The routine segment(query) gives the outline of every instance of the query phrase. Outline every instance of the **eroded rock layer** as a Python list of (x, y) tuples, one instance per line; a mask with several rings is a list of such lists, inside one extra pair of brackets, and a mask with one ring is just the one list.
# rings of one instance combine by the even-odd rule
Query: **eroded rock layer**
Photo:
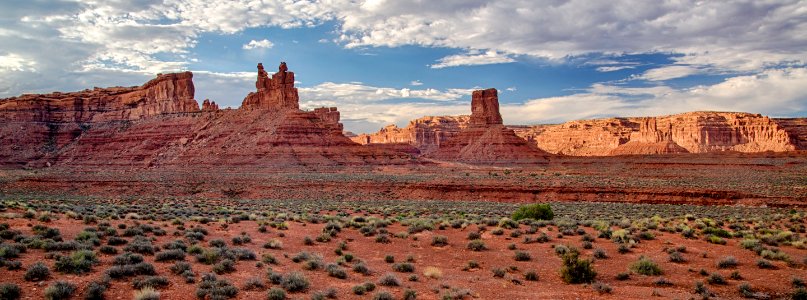
[(343, 128), (338, 110), (334, 107), (320, 108), (310, 111), (299, 110), (292, 72), (288, 72), (284, 62), (270, 80), (260, 64), (256, 91), (246, 97), (243, 108), (222, 110), (213, 102), (205, 100), (201, 111), (195, 101), (191, 72), (162, 75), (140, 87), (85, 90), (81, 92), (32, 95), (0, 100), (0, 164), (22, 166), (69, 165), (96, 167), (181, 167), (276, 166), (363, 165), (409, 163), (412, 156), (393, 147), (363, 146), (355, 143), (342, 134)]
[(386, 126), (376, 133), (370, 134), (362, 134), (350, 138), (354, 141), (361, 144), (382, 144), (399, 143), (412, 145), (418, 149), (420, 153), (429, 153), (437, 149), (447, 140), (456, 136), (462, 129), (466, 128), (469, 122), (470, 116), (466, 115), (460, 116), (434, 116), (424, 117), (410, 121), (406, 127), (400, 128), (393, 124)]
[(524, 162), (535, 163), (546, 162), (548, 154), (542, 151), (515, 134), (513, 130), (504, 126), (499, 111), (497, 93), (495, 89), (473, 91), (472, 97), (472, 112), (468, 126), (460, 131), (456, 136), (448, 139), (435, 151), (426, 155), (429, 157), (444, 160), (478, 163), (520, 163)]

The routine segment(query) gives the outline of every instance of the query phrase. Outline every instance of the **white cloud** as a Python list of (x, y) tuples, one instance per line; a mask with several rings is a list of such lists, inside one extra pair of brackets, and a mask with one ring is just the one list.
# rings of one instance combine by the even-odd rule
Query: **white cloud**
[(465, 66), (478, 65), (495, 64), (515, 62), (515, 59), (505, 54), (500, 53), (496, 51), (490, 50), (483, 53), (473, 50), (465, 54), (451, 55), (439, 59), (437, 64), (434, 64), (429, 67), (436, 69), (444, 68), (448, 67)]
[(807, 68), (770, 69), (754, 75), (731, 77), (717, 84), (696, 86), (691, 88), (677, 89), (663, 85), (645, 88), (629, 88), (611, 85), (595, 84), (585, 92), (571, 95), (530, 100), (522, 104), (502, 104), (502, 114), (508, 124), (556, 123), (579, 119), (620, 116), (641, 116), (662, 115), (702, 110), (750, 112), (773, 116), (786, 116), (807, 113), (807, 91), (802, 87), (807, 86)]
[(30, 72), (36, 71), (35, 67), (37, 62), (32, 61), (14, 53), (4, 55), (0, 55), (0, 72), (7, 71), (14, 71), (21, 72), (25, 71)]
[(263, 40), (252, 40), (248, 43), (243, 45), (242, 49), (248, 50), (257, 49), (268, 49), (273, 47), (274, 45), (272, 42), (266, 39), (261, 39)]
[(634, 78), (647, 80), (652, 81), (662, 81), (677, 78), (685, 77), (703, 72), (697, 68), (689, 66), (679, 65), (672, 65), (663, 67), (651, 69), (646, 71), (642, 74)]
[(515, 87), (510, 87), (506, 88), (506, 91), (510, 91), (512, 92), (517, 91), (517, 88)]
[(617, 71), (625, 69), (631, 69), (635, 68), (635, 66), (629, 65), (621, 65), (617, 66), (606, 66), (598, 67), (595, 69), (599, 72), (610, 72)]
[(418, 80), (415, 80), (410, 82), (410, 85), (415, 86), (420, 86), (424, 84), (422, 82)]
[(451, 101), (460, 99), (462, 96), (470, 94), (472, 90), (468, 89), (449, 89), (442, 91), (435, 89), (413, 89), (405, 88), (401, 89), (386, 87), (377, 87), (363, 84), (359, 82), (343, 83), (324, 82), (316, 86), (298, 88), (301, 98), (305, 101), (323, 101), (321, 100), (336, 101), (337, 103), (358, 102), (365, 103), (392, 99), (411, 98), (439, 101)]

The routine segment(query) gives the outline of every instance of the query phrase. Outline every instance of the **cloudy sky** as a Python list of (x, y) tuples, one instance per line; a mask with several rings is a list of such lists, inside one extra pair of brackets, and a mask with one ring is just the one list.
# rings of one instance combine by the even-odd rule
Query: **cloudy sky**
[(426, 115), (469, 114), (469, 92), (477, 88), (498, 87), (506, 124), (554, 123), (575, 119), (616, 116), (662, 115), (697, 110), (744, 111), (776, 116), (807, 116), (807, 2), (795, 0), (718, 1), (460, 0), (353, 0), (291, 1), (121, 0), (69, 1), (9, 0), (0, 2), (0, 98), (25, 93), (78, 90), (95, 87), (139, 85), (160, 72), (193, 71), (198, 101), (208, 98), (225, 107), (237, 107), (254, 85), (257, 61), (274, 71), (279, 61), (285, 61), (297, 77), (302, 107), (338, 106), (348, 131), (371, 132), (390, 122), (403, 126), (411, 119)]

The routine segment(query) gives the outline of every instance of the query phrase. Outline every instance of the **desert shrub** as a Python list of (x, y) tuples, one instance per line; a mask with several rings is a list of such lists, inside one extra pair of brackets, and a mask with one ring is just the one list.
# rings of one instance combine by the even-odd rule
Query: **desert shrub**
[(414, 290), (410, 289), (406, 289), (403, 294), (402, 299), (405, 300), (413, 300), (417, 299), (417, 292)]
[(681, 263), (686, 262), (686, 260), (682, 254), (680, 254), (682, 253), (677, 251), (673, 251), (669, 253), (669, 260), (670, 262)]
[(721, 269), (732, 268), (737, 267), (738, 263), (737, 259), (732, 256), (728, 256), (721, 258), (717, 263), (717, 267)]
[(512, 219), (517, 221), (523, 219), (529, 218), (537, 220), (550, 220), (554, 218), (554, 214), (549, 204), (536, 203), (519, 207), (512, 215)]
[(365, 285), (361, 284), (357, 285), (352, 287), (352, 292), (356, 295), (364, 295), (367, 291), (365, 287)]
[(615, 277), (616, 280), (625, 281), (623, 280), (628, 280), (630, 277), (630, 273), (626, 272), (620, 272), (622, 273), (618, 273)]
[(271, 254), (267, 253), (264, 253), (262, 256), (262, 262), (268, 264), (276, 264), (278, 263), (276, 258)]
[(80, 250), (70, 254), (69, 256), (62, 256), (58, 258), (54, 266), (55, 270), (62, 273), (79, 274), (91, 271), (92, 266), (99, 262), (93, 251), (87, 250)]
[(158, 252), (155, 256), (155, 260), (158, 261), (175, 261), (179, 260), (180, 261), (185, 259), (185, 253), (183, 250), (179, 249), (173, 249), (169, 250), (164, 250), (160, 252)]
[(770, 261), (763, 259), (758, 259), (756, 265), (761, 269), (776, 269), (776, 266), (771, 263)]
[(394, 263), (395, 259), (394, 260), (394, 256), (390, 255), (386, 255), (384, 260), (385, 260), (386, 263)]
[(391, 273), (387, 273), (379, 279), (379, 285), (386, 286), (400, 286), (401, 284), (400, 280), (393, 274)]
[(226, 247), (226, 242), (222, 239), (214, 239), (208, 242), (209, 246), (218, 248), (222, 248)]
[(222, 250), (219, 248), (207, 248), (209, 249), (204, 249), (201, 253), (197, 254), (196, 257), (197, 261), (201, 263), (211, 265), (209, 264), (214, 264), (220, 260), (222, 255)]
[(604, 250), (599, 248), (593, 251), (593, 257), (599, 259), (604, 259), (608, 258), (608, 256)]
[(287, 299), (287, 297), (286, 292), (282, 289), (274, 287), (267, 292), (267, 299), (270, 300), (282, 300)]
[(376, 236), (375, 241), (377, 243), (381, 243), (386, 244), (391, 243), (391, 241), (388, 234), (385, 234), (383, 233)]
[(573, 284), (582, 283), (589, 283), (593, 281), (597, 274), (592, 265), (592, 260), (579, 259), (579, 252), (573, 249), (563, 255), (563, 266), (560, 271), (562, 279), (567, 283)]
[(201, 299), (224, 299), (233, 298), (238, 294), (238, 289), (226, 280), (220, 280), (213, 274), (208, 273), (203, 276), (201, 281), (197, 287), (196, 296)]
[(28, 268), (23, 278), (27, 281), (39, 281), (44, 280), (48, 278), (50, 274), (50, 270), (44, 263), (40, 262), (36, 262)]
[(494, 278), (502, 278), (506, 275), (506, 271), (504, 269), (500, 268), (493, 268), (491, 271), (493, 275)]
[(132, 284), (135, 289), (141, 289), (147, 287), (158, 288), (168, 286), (169, 282), (167, 278), (163, 276), (146, 276), (137, 278), (132, 281)]
[(178, 261), (168, 269), (174, 274), (179, 275), (187, 271), (191, 270), (191, 266), (190, 263), (182, 261)]
[(46, 288), (44, 293), (45, 299), (50, 300), (69, 299), (77, 289), (76, 285), (72, 283), (64, 281), (56, 281)]
[(714, 235), (707, 235), (706, 240), (708, 242), (713, 244), (724, 245), (727, 243), (724, 239), (718, 236)]
[(392, 267), (394, 271), (401, 272), (409, 273), (414, 272), (415, 268), (413, 264), (409, 263), (397, 263), (392, 266)]
[(357, 273), (363, 274), (364, 275), (368, 275), (371, 273), (368, 267), (363, 262), (359, 262), (359, 263), (354, 264), (352, 270)]
[(117, 254), (118, 252), (118, 250), (117, 249), (113, 247), (108, 245), (104, 245), (99, 248), (99, 252), (106, 254)]
[(135, 300), (159, 300), (160, 298), (160, 292), (156, 290), (152, 287), (145, 287), (135, 292), (134, 297)]
[(129, 265), (138, 263), (143, 262), (143, 256), (141, 255), (129, 252), (126, 252), (122, 254), (115, 257), (113, 263), (115, 265)]
[(19, 299), (21, 295), (21, 289), (16, 284), (10, 283), (0, 283), (0, 299), (4, 299), (13, 300)]
[(595, 282), (592, 286), (594, 290), (601, 294), (609, 294), (613, 291), (612, 290), (611, 286), (605, 283), (599, 282)]
[(467, 238), (469, 240), (476, 240), (481, 239), (481, 235), (480, 233), (476, 231), (473, 231), (468, 233)]
[(308, 289), (310, 285), (310, 283), (306, 277), (302, 273), (296, 272), (292, 272), (284, 277), (283, 281), (282, 281), (281, 285), (286, 291), (291, 292), (295, 292), (304, 291)]
[(235, 271), (235, 263), (233, 260), (229, 259), (224, 259), (214, 265), (212, 269), (213, 272), (220, 275), (222, 274), (229, 273)]
[(651, 276), (655, 276), (663, 274), (662, 269), (653, 261), (643, 256), (641, 256), (639, 260), (635, 262), (630, 266), (631, 270), (638, 274)]
[(388, 292), (384, 291), (383, 291), (375, 294), (372, 299), (375, 300), (392, 300), (394, 299), (393, 295)]
[(246, 280), (242, 288), (244, 290), (253, 290), (264, 289), (265, 285), (262, 279), (257, 277), (253, 277)]
[(448, 245), (448, 238), (445, 236), (440, 235), (436, 235), (434, 236), (433, 236), (431, 244), (433, 246), (440, 247)]
[(112, 237), (111, 237), (107, 240), (107, 244), (111, 246), (117, 246), (127, 244), (128, 242), (126, 239), (114, 236)]
[(108, 287), (108, 283), (94, 281), (89, 283), (84, 293), (84, 300), (101, 300), (106, 299), (104, 294)]
[(231, 250), (232, 255), (237, 259), (240, 260), (256, 260), (257, 256), (256, 255), (252, 250), (245, 248), (236, 248)]
[(8, 261), (4, 262), (0, 261), (0, 265), (4, 263), (6, 268), (9, 270), (17, 270), (22, 268), (22, 262), (18, 261)]
[(126, 245), (123, 249), (125, 251), (143, 254), (148, 254), (150, 255), (155, 253), (158, 249), (154, 246), (150, 240), (142, 236), (136, 236), (132, 241)]
[(794, 290), (791, 295), (791, 299), (796, 300), (803, 300), (807, 299), (807, 289), (803, 288), (798, 288)]
[(667, 279), (663, 277), (660, 277), (654, 281), (654, 284), (658, 286), (670, 286), (674, 285), (674, 283)]
[(467, 244), (467, 248), (472, 251), (482, 251), (487, 249), (487, 248), (483, 241), (479, 239), (476, 239), (471, 241)]
[(539, 279), (539, 275), (534, 271), (527, 271), (524, 276), (526, 281), (538, 281)]
[(715, 273), (710, 274), (708, 278), (707, 276), (707, 282), (710, 284), (719, 285), (723, 285), (727, 283), (723, 276), (720, 274), (715, 272)]
[(140, 263), (128, 265), (117, 265), (107, 269), (105, 273), (111, 278), (115, 279), (134, 276), (141, 275), (155, 275), (156, 273), (154, 266), (148, 263), (140, 262)]
[(347, 278), (347, 273), (344, 268), (341, 267), (336, 264), (328, 264), (325, 269), (329, 276), (334, 277), (339, 279), (343, 279)]
[(517, 261), (530, 261), (531, 259), (531, 255), (527, 252), (520, 251), (516, 251), (515, 254), (514, 259)]

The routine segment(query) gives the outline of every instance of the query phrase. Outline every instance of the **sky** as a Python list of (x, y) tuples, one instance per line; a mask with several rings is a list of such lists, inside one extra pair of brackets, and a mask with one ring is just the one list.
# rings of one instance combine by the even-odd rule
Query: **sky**
[(281, 60), (286, 62), (298, 81), (301, 109), (338, 106), (345, 128), (356, 133), (373, 132), (388, 124), (404, 126), (412, 119), (429, 115), (470, 114), (470, 93), (475, 89), (497, 87), (505, 124), (542, 124), (601, 117), (662, 115), (701, 110), (754, 112), (775, 117), (807, 117), (807, 2), (794, 0), (719, 1), (461, 0), (351, 0), (293, 1), (119, 0), (73, 1), (7, 0), (0, 2), (0, 97), (100, 87), (140, 85), (159, 73), (193, 71), (197, 102), (209, 98), (223, 107), (237, 108), (254, 86), (259, 61), (272, 73)]

